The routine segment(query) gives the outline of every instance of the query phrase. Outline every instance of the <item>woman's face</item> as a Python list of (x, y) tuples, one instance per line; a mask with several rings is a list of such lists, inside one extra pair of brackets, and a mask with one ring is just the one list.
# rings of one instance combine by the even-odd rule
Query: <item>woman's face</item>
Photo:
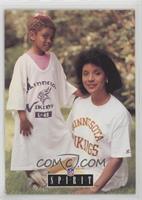
[(106, 91), (105, 86), (105, 85), (107, 78), (103, 70), (99, 67), (93, 64), (89, 63), (83, 66), (82, 73), (82, 80), (84, 88), (87, 90), (90, 95), (95, 94), (99, 94), (99, 92)]

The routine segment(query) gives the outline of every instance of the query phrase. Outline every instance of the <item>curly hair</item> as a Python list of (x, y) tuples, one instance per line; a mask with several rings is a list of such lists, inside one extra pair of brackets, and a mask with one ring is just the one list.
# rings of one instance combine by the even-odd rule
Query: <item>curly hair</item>
[(28, 33), (31, 31), (37, 32), (41, 30), (43, 28), (48, 27), (52, 29), (53, 29), (54, 33), (56, 32), (56, 28), (55, 25), (52, 20), (49, 16), (41, 15), (36, 15), (38, 16), (31, 17), (31, 18), (28, 22), (27, 26), (28, 30)]
[(75, 63), (75, 68), (77, 79), (77, 81), (79, 88), (84, 95), (88, 95), (88, 93), (86, 89), (84, 87), (82, 81), (82, 74), (83, 66), (86, 64), (93, 64), (101, 68), (104, 72), (108, 80), (105, 86), (106, 86), (106, 90), (108, 93), (112, 93), (122, 87), (122, 81), (118, 70), (117, 69), (115, 64), (111, 58), (108, 54), (108, 53), (100, 49), (96, 48), (91, 48), (91, 49), (83, 51), (78, 55), (76, 60)]

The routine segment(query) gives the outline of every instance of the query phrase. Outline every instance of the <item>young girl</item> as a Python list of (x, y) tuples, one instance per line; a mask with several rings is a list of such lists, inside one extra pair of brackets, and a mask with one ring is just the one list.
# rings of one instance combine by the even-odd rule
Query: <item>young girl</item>
[(86, 98), (79, 98), (75, 101), (71, 112), (68, 119), (68, 124), (73, 135), (75, 151), (74, 152), (80, 156), (79, 165), (82, 173), (89, 173), (93, 174), (94, 184), (92, 188), (86, 189), (81, 189), (76, 193), (95, 193), (100, 190), (107, 191), (125, 186), (128, 178), (128, 171), (126, 158), (131, 156), (129, 137), (131, 122), (131, 118), (130, 114), (124, 106), (113, 94), (114, 91), (121, 88), (122, 84), (119, 73), (114, 63), (106, 53), (96, 48), (81, 52), (75, 64), (78, 83), (81, 91), (86, 95)]
[(73, 94), (77, 89), (71, 85), (66, 81), (66, 77), (59, 61), (54, 53), (49, 51), (53, 43), (56, 30), (55, 26), (51, 19), (47, 16), (37, 15), (39, 16), (32, 17), (28, 25), (28, 35), (32, 45), (28, 51), (19, 57), (15, 65), (12, 79), (9, 90), (8, 109), (14, 111), (15, 125), (15, 133), (12, 152), (11, 170), (25, 170), (29, 176), (33, 178), (38, 185), (43, 186), (47, 184), (42, 173), (42, 168), (46, 168), (46, 165), (39, 168), (38, 164), (40, 160), (44, 162), (48, 159), (52, 159), (63, 153), (67, 153), (70, 145), (70, 138), (62, 115), (60, 109), (62, 106), (67, 104), (69, 100), (74, 98)]

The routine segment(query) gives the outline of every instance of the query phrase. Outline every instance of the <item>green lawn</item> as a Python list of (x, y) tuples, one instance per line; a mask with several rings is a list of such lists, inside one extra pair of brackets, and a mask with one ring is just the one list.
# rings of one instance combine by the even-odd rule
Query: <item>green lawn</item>
[[(34, 191), (27, 187), (26, 177), (24, 173), (25, 172), (14, 172), (10, 171), (10, 165), (11, 153), (13, 134), (14, 123), (10, 113), (6, 111), (5, 114), (5, 155), (6, 177), (6, 193), (9, 194), (72, 194), (74, 191), (74, 189), (69, 189), (71, 188), (65, 189), (66, 188), (46, 189), (42, 190)], [(109, 192), (106, 194), (134, 194), (135, 192), (135, 119), (133, 116), (133, 130), (131, 136), (132, 157), (128, 159), (129, 169), (129, 179), (126, 187)], [(65, 117), (65, 119), (68, 113), (68, 109), (63, 109), (63, 113)], [(5, 98), (5, 103), (7, 100), (7, 93), (6, 91)]]

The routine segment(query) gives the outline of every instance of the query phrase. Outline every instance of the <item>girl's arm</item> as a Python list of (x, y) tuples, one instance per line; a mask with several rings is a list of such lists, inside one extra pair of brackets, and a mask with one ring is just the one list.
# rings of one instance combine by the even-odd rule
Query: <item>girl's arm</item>
[(26, 113), (27, 112), (23, 110), (19, 110), (18, 112), (20, 120), (20, 132), (23, 136), (27, 136), (31, 135), (31, 130), (33, 127), (33, 126), (29, 120), (28, 119)]

